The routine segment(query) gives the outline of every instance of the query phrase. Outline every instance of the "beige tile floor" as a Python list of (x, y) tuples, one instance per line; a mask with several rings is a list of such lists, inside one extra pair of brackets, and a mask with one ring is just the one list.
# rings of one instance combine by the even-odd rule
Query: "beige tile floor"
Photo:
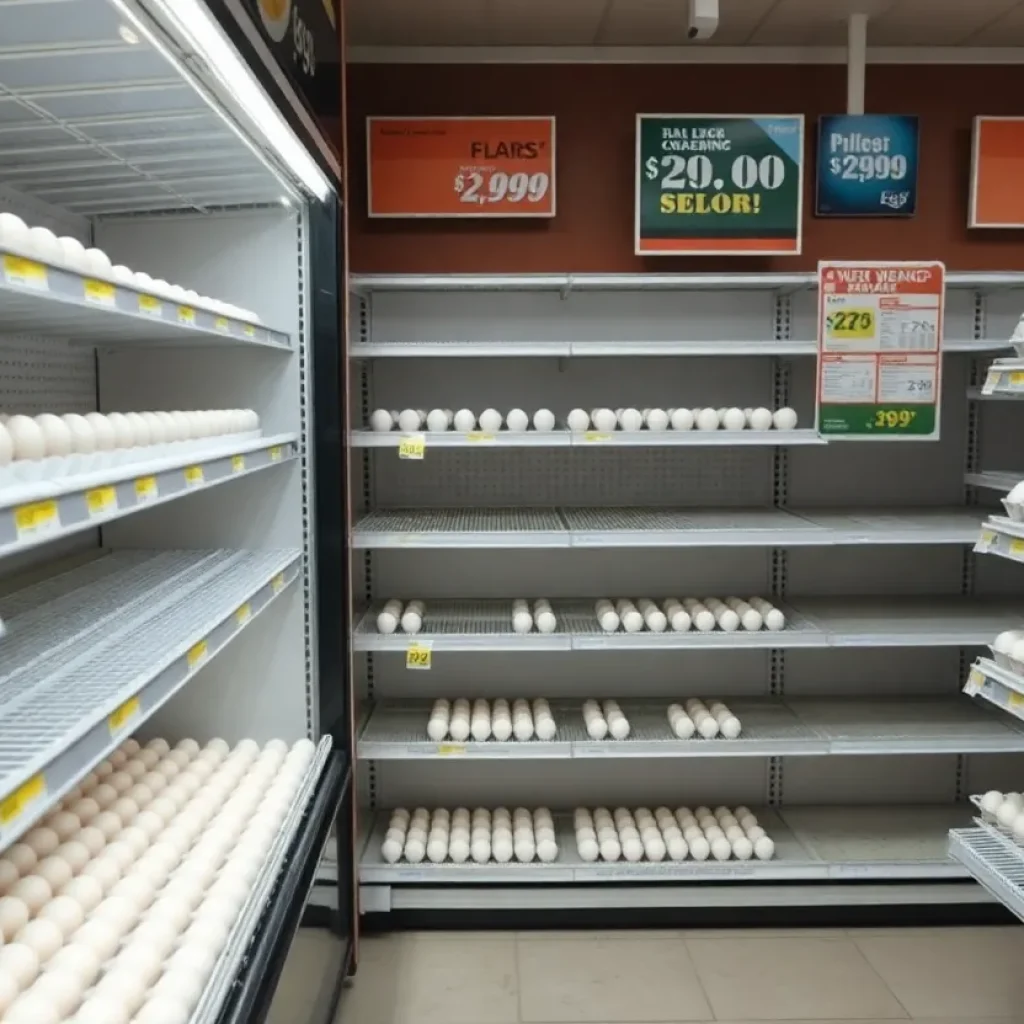
[[(343, 995), (338, 1024), (681, 1024), (685, 1022), (863, 1024), (911, 1020), (937, 1024), (1024, 1024), (1024, 927), (883, 930), (548, 932), (405, 932), (363, 938), (359, 973)], [(304, 1024), (297, 1001), (289, 1011), (282, 987), (272, 1020)], [(304, 972), (315, 969), (316, 956), (298, 958)], [(304, 986), (287, 979), (295, 996), (300, 1001)]]

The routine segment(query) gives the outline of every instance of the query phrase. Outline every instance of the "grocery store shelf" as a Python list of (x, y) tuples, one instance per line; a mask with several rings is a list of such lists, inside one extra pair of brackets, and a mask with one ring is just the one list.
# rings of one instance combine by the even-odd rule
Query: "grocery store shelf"
[(1024, 563), (1024, 523), (1000, 516), (990, 516), (983, 524), (974, 549), (977, 553), (993, 554), (1020, 563)]
[(965, 474), (965, 483), (969, 485), (1004, 492), (1009, 492), (1018, 483), (1024, 480), (1024, 471), (983, 471), (981, 472)]
[(591, 600), (551, 601), (559, 624), (553, 634), (515, 634), (511, 621), (511, 600), (427, 600), (422, 632), (381, 634), (376, 631), (376, 616), (383, 606), (380, 602), (358, 616), (352, 643), (356, 651), (405, 652), (412, 646), (428, 646), (434, 651), (643, 650), (826, 647), (981, 646), (1001, 631), (1018, 626), (1024, 614), (1024, 602), (979, 599), (862, 597), (849, 599), (797, 598), (776, 605), (787, 615), (786, 628), (780, 631), (747, 631), (603, 633), (596, 621)]
[(1024, 922), (1024, 851), (995, 837), (991, 832), (978, 828), (961, 828), (949, 830), (949, 855), (1002, 904)]
[(580, 447), (587, 448), (617, 446), (644, 447), (775, 446), (821, 445), (829, 443), (812, 429), (795, 430), (689, 431), (579, 431), (557, 430), (546, 432), (529, 431), (515, 432), (504, 430), (493, 433), (477, 432), (420, 432), (413, 434), (400, 431), (378, 432), (357, 429), (350, 434), (353, 447), (398, 449), (400, 442), (410, 437), (423, 437), (426, 453), (432, 448), (493, 447)]
[(990, 393), (985, 393), (981, 386), (969, 386), (966, 392), (968, 399), (972, 401), (1014, 401), (1018, 399), (1016, 395), (998, 392)]
[(161, 454), (154, 458), (103, 466), (52, 479), (28, 481), (0, 487), (0, 557), (63, 537), (264, 469), (294, 459), (299, 451), (294, 433), (223, 444), (207, 444), (196, 449), (187, 444), (161, 446)]
[(0, 610), (9, 628), (1, 643), (0, 702), (5, 710), (0, 727), (0, 849), (21, 835), (93, 766), (185, 684), (299, 575), (300, 557), (296, 551), (236, 552), (124, 552), (102, 556), (83, 566), (0, 598)]
[(555, 863), (505, 863), (386, 863), (380, 852), (388, 821), (387, 814), (378, 815), (359, 864), (360, 884), (502, 884), (624, 882), (784, 881), (941, 879), (965, 877), (964, 869), (946, 857), (947, 830), (970, 821), (970, 809), (957, 805), (929, 807), (805, 807), (776, 811), (754, 808), (760, 823), (775, 842), (776, 853), (772, 861), (673, 861), (629, 863), (625, 861), (585, 863), (578, 856), (570, 817), (556, 815), (559, 851)]
[(219, 344), (251, 346), (292, 351), (291, 339), (287, 334), (190, 305), (146, 294), (123, 284), (89, 278), (70, 270), (47, 265), (10, 254), (0, 255), (0, 325), (4, 330), (32, 332), (107, 346), (121, 344)]
[(590, 548), (754, 546), (788, 547), (869, 544), (971, 544), (977, 539), (981, 518), (979, 513), (957, 509), (883, 510), (759, 510), (727, 509), (716, 511), (664, 508), (625, 508), (399, 509), (370, 512), (358, 521), (353, 532), (354, 548), (484, 548), (567, 547)]
[[(765, 273), (720, 274), (678, 273), (601, 274), (597, 273), (442, 275), (407, 274), (353, 275), (349, 280), (350, 291), (362, 294), (387, 291), (521, 291), (554, 290), (567, 293), (576, 290), (784, 290), (817, 289), (817, 273)], [(998, 289), (1024, 287), (1024, 272), (951, 271), (946, 274), (946, 288)]]
[(983, 397), (996, 396), (1002, 398), (1024, 398), (1024, 360), (1018, 358), (996, 359), (987, 372), (985, 381), (981, 389)]
[(620, 702), (631, 729), (628, 739), (594, 741), (587, 736), (579, 702), (554, 701), (552, 708), (558, 731), (552, 741), (430, 741), (425, 732), (432, 702), (379, 703), (374, 706), (358, 737), (357, 754), (361, 760), (431, 760), (453, 757), (464, 759), (670, 758), (859, 755), (904, 755), (958, 753), (1024, 752), (1024, 726), (961, 700), (911, 699), (795, 699), (787, 701), (743, 698), (726, 700), (730, 709), (740, 720), (744, 730), (738, 739), (680, 739), (672, 732), (667, 719), (668, 699)]
[(981, 657), (974, 661), (964, 687), (964, 692), (971, 696), (978, 696), (1018, 719), (1024, 722), (1024, 679), (1009, 669), (1001, 666), (989, 657)]

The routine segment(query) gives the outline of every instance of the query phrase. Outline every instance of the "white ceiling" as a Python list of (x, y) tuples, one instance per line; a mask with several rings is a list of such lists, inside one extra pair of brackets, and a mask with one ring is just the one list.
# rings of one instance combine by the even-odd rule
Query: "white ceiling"
[[(346, 0), (350, 44), (357, 46), (541, 46), (604, 47), (669, 46), (686, 44), (687, 0)], [(871, 46), (913, 47), (934, 46), (1008, 47), (1024, 46), (1024, 0), (720, 0), (721, 23), (713, 39), (701, 45), (738, 46), (836, 46), (846, 42), (845, 18), (852, 9), (869, 13), (868, 41)]]

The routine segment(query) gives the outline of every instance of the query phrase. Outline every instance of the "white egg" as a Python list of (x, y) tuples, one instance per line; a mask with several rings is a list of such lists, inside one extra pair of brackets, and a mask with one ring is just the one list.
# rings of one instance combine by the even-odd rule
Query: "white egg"
[(47, 454), (46, 439), (42, 430), (36, 421), (30, 417), (22, 415), (14, 415), (9, 418), (5, 425), (6, 431), (10, 438), (12, 447), (12, 455), (14, 460), (40, 460)]
[(88, 269), (85, 257), (86, 247), (75, 238), (68, 236), (63, 236), (58, 239), (61, 251), (61, 262), (70, 269), (80, 273), (86, 273)]
[(41, 917), (37, 917), (26, 924), (18, 933), (16, 937), (16, 942), (29, 947), (37, 954), (40, 963), (44, 963), (52, 957), (63, 944), (65, 936), (60, 926), (55, 922)]
[(773, 424), (773, 416), (770, 410), (763, 407), (759, 407), (752, 410), (748, 419), (748, 424), (752, 430), (770, 430)]
[(46, 227), (36, 226), (29, 229), (25, 243), (26, 252), (37, 259), (52, 265), (60, 265), (63, 257), (63, 251), (56, 235)]
[(577, 431), (586, 431), (590, 425), (590, 416), (584, 409), (575, 408), (568, 413), (567, 424), (570, 430)]
[(669, 420), (672, 430), (687, 431), (693, 429), (695, 422), (695, 418), (692, 412), (688, 409), (679, 408), (671, 410), (669, 416)]
[(132, 1014), (127, 1004), (115, 995), (107, 992), (100, 994), (92, 994), (78, 1010), (73, 1020), (74, 1024), (129, 1024)]
[(618, 840), (613, 838), (607, 838), (600, 842), (599, 850), (602, 860), (609, 862), (617, 861), (622, 855), (622, 848)]
[(733, 407), (727, 409), (722, 419), (722, 425), (724, 429), (734, 431), (741, 430), (745, 428), (747, 424), (746, 417), (741, 409)]
[(500, 431), (503, 422), (503, 418), (500, 412), (492, 408), (488, 408), (481, 413), (479, 419), (480, 430), (489, 433), (496, 433)]
[(711, 852), (710, 843), (702, 836), (698, 835), (688, 840), (689, 846), (689, 851), (693, 859), (700, 861), (707, 860)]
[(21, 995), (13, 1002), (6, 1012), (4, 1018), (4, 1024), (59, 1024), (63, 1016), (53, 999), (43, 990), (33, 990)]
[(43, 434), (47, 456), (66, 456), (72, 452), (72, 437), (70, 429), (63, 419), (53, 414), (45, 413), (36, 416), (35, 420)]
[(471, 411), (467, 409), (460, 409), (454, 414), (453, 421), (454, 429), (459, 432), (470, 432), (475, 430), (477, 423), (475, 414)]
[(536, 431), (545, 432), (552, 431), (555, 427), (555, 418), (553, 413), (547, 409), (540, 409), (534, 414), (533, 421), (533, 426)]
[[(523, 432), (527, 430), (529, 425), (529, 418), (527, 414), (524, 410), (518, 408), (514, 408), (507, 413), (506, 424), (508, 430), (514, 432)], [(483, 415), (480, 422), (483, 423)]]
[(625, 408), (617, 415), (618, 423), (622, 430), (629, 431), (637, 431), (643, 428), (644, 422), (644, 418), (640, 411), (634, 408)]
[(773, 858), (775, 850), (775, 844), (768, 836), (760, 836), (754, 843), (754, 854), (758, 860), (769, 860)]
[(72, 451), (76, 453), (93, 453), (97, 447), (97, 439), (93, 427), (85, 417), (77, 414), (69, 413), (62, 417), (70, 431), (72, 442)]
[(25, 222), (15, 214), (7, 212), (0, 212), (0, 247), (22, 251), (26, 249), (29, 229)]
[[(442, 409), (434, 409), (427, 413), (426, 422), (426, 429), (431, 432), (443, 432), (447, 431), (449, 424), (446, 412)], [(388, 417), (390, 422), (390, 415), (385, 413)]]
[(491, 844), (489, 840), (482, 837), (473, 839), (471, 846), (471, 855), (474, 862), (480, 864), (488, 862), (491, 856)]
[(31, 915), (31, 911), (27, 903), (19, 897), (7, 895), (0, 898), (0, 950), (3, 946), (3, 942), (12, 942), (15, 936), (28, 922)]
[(117, 433), (107, 416), (97, 412), (86, 413), (85, 419), (92, 428), (95, 439), (95, 444), (97, 451), (112, 450), (119, 446), (117, 442)]
[(1003, 801), (1003, 793), (993, 790), (985, 793), (982, 797), (980, 803), (982, 811), (989, 816), (994, 817)]
[(84, 257), (86, 265), (86, 272), (95, 275), (106, 278), (111, 277), (112, 266), (112, 262), (109, 257), (103, 250), (94, 247), (85, 250)]
[(697, 429), (706, 431), (719, 429), (720, 424), (720, 419), (718, 413), (715, 409), (707, 408), (703, 408), (699, 412), (696, 418), (696, 423)]
[(615, 412), (607, 408), (598, 408), (591, 411), (591, 419), (596, 430), (603, 432), (612, 432), (616, 429), (617, 419)]
[(647, 410), (645, 417), (646, 427), (651, 431), (660, 432), (666, 430), (670, 424), (669, 415), (662, 409), (655, 408)]
[(134, 282), (134, 275), (130, 268), (123, 265), (113, 265), (110, 274), (114, 281), (123, 284), (132, 285)]
[(92, 985), (99, 973), (101, 964), (99, 958), (93, 950), (84, 945), (77, 942), (73, 942), (62, 947), (46, 965), (46, 974), (58, 971), (75, 976), (82, 985), (83, 990)]
[(796, 429), (798, 418), (796, 411), (791, 408), (785, 407), (776, 411), (773, 415), (773, 424), (775, 429), (786, 431)]

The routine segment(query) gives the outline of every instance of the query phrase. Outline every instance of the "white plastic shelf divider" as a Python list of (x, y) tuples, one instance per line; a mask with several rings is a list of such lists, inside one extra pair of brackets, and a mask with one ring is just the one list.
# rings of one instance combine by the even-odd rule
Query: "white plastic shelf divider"
[(295, 434), (286, 434), (171, 455), (152, 460), (129, 463), (54, 480), (25, 483), (0, 489), (0, 556), (24, 550), (222, 483), (294, 459), (298, 452)]
[(632, 729), (626, 740), (591, 740), (585, 732), (580, 702), (553, 701), (552, 712), (559, 730), (552, 741), (432, 741), (425, 735), (431, 702), (380, 703), (374, 706), (358, 737), (357, 756), (363, 760), (432, 760), (451, 757), (474, 759), (660, 758), (861, 755), (1024, 752), (1024, 727), (960, 700), (912, 699), (798, 699), (790, 700), (728, 699), (729, 708), (740, 718), (744, 730), (738, 739), (678, 739), (667, 724), (668, 700), (620, 702)]
[(279, 880), (289, 850), (298, 832), (331, 750), (332, 738), (327, 734), (321, 740), (283, 822), (250, 889), (250, 893), (233, 923), (228, 936), (194, 1012), (194, 1020), (215, 1020), (236, 981), (250, 945)]
[(971, 696), (978, 696), (1011, 715), (1016, 719), (1024, 721), (1024, 679), (1008, 669), (1004, 668), (988, 657), (980, 657), (973, 663), (964, 687), (964, 692)]
[(0, 610), (9, 624), (9, 634), (0, 645), (0, 797), (0, 849), (13, 842), (53, 806), (86, 772), (184, 685), (299, 575), (300, 557), (297, 551), (235, 552), (130, 552), (109, 555), (0, 599)]
[(1007, 844), (1001, 842), (988, 832), (979, 828), (960, 828), (949, 830), (949, 856), (965, 868), (969, 874), (1001, 903), (1024, 922), (1024, 851), (1012, 848)]
[(1024, 471), (981, 471), (981, 472), (965, 474), (965, 483), (972, 486), (1004, 492), (1009, 492), (1018, 483), (1024, 480)]
[(155, 296), (123, 284), (88, 277), (67, 269), (51, 266), (10, 253), (0, 255), (0, 324), (5, 330), (31, 332), (104, 345), (156, 343), (161, 344), (213, 344), (246, 345), (292, 351), (289, 334), (212, 312), (197, 306)]
[(716, 511), (664, 508), (593, 508), (539, 509), (395, 509), (370, 512), (358, 521), (353, 532), (354, 548), (471, 548), (574, 547), (585, 548), (758, 546), (784, 547), (871, 544), (969, 544), (976, 540), (981, 519), (977, 512), (955, 509), (829, 511), (825, 510), (727, 509)]
[(376, 617), (384, 603), (376, 603), (359, 617), (354, 632), (355, 651), (403, 652), (413, 645), (429, 646), (435, 651), (641, 650), (827, 647), (980, 646), (990, 641), (998, 632), (1018, 626), (1024, 616), (1024, 602), (977, 599), (864, 597), (847, 599), (795, 598), (789, 603), (777, 605), (786, 613), (787, 626), (781, 631), (723, 632), (603, 633), (595, 619), (592, 601), (551, 601), (559, 624), (553, 634), (515, 634), (511, 620), (511, 600), (427, 600), (422, 632), (381, 634), (376, 631)]
[(956, 805), (929, 807), (802, 807), (780, 812), (754, 807), (754, 812), (776, 845), (775, 857), (769, 861), (673, 861), (629, 863), (625, 861), (585, 863), (578, 856), (570, 817), (556, 815), (559, 852), (554, 863), (462, 863), (386, 863), (380, 853), (388, 822), (387, 811), (378, 815), (360, 861), (359, 880), (361, 884), (471, 884), (591, 883), (597, 881), (648, 882), (763, 881), (796, 880), (806, 881), (845, 880), (957, 879), (967, 876), (963, 868), (947, 858), (946, 843), (948, 829), (970, 822), (970, 808)]
[(1024, 563), (1024, 524), (1002, 516), (990, 516), (983, 524), (974, 549), (977, 553), (992, 554), (1020, 563)]
[(829, 442), (812, 430), (804, 429), (785, 431), (772, 430), (712, 431), (691, 430), (687, 431), (569, 431), (564, 429), (542, 432), (531, 430), (516, 432), (502, 430), (495, 433), (478, 432), (406, 432), (394, 430), (385, 432), (358, 429), (351, 432), (352, 447), (397, 449), (402, 441), (411, 437), (423, 437), (427, 457), (433, 448), (492, 447), (514, 448), (573, 447), (590, 448), (616, 446), (645, 447), (726, 447), (822, 445)]

